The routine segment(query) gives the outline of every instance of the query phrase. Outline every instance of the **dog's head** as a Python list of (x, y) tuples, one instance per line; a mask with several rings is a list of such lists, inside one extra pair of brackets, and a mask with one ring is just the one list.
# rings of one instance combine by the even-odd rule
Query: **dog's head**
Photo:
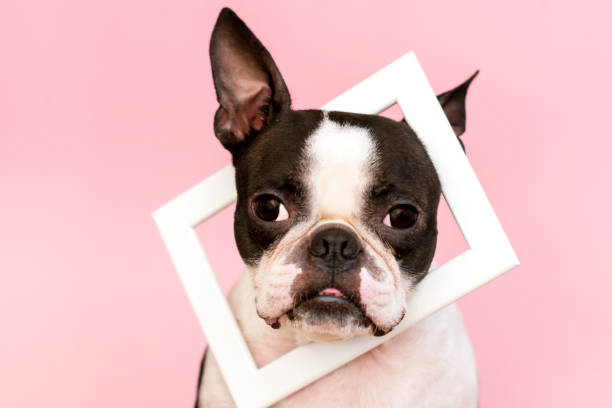
[[(214, 127), (216, 136), (231, 153), (236, 170), (237, 202), (235, 217), (235, 237), (239, 251), (252, 276), (257, 313), (273, 328), (290, 327), (300, 329), (312, 340), (339, 339), (362, 333), (384, 335), (399, 323), (405, 312), (407, 298), (415, 284), (427, 274), (435, 251), (437, 234), (436, 217), (441, 190), (436, 172), (423, 146), (407, 123), (378, 116), (316, 110), (295, 111), (291, 109), (290, 95), (281, 74), (269, 53), (242, 21), (230, 9), (223, 9), (212, 34), (210, 52), (215, 88), (220, 106), (215, 114)], [(460, 86), (437, 97), (458, 137), (465, 129), (465, 95), (473, 76)]]

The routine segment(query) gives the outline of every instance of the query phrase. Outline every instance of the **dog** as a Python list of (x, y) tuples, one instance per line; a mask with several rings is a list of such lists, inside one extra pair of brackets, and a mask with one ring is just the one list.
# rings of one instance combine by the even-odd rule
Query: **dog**
[[(271, 55), (241, 19), (227, 7), (221, 11), (211, 36), (210, 53), (213, 77), (219, 107), (214, 116), (214, 134), (231, 154), (238, 194), (233, 227), (237, 246), (246, 268), (227, 298), (256, 363), (261, 367), (293, 349), (309, 342), (342, 340), (358, 335), (385, 336), (402, 320), (412, 291), (430, 270), (437, 242), (437, 210), (442, 189), (435, 170), (422, 144), (405, 120), (397, 121), (380, 116), (317, 110), (292, 110), (290, 93)], [(275, 404), (279, 407), (476, 407), (478, 402), (477, 371), (472, 349), (457, 307), (453, 304), (425, 319), (386, 342)], [(235, 406), (218, 368), (213, 351), (202, 362), (196, 407), (230, 407)], [(477, 72), (457, 87), (437, 97), (458, 138), (465, 131), (465, 96)]]

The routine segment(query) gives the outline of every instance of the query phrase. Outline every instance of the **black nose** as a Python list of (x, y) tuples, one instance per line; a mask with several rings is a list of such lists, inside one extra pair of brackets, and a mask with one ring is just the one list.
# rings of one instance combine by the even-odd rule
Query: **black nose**
[(315, 233), (311, 241), (309, 249), (310, 254), (316, 258), (323, 261), (328, 267), (340, 268), (348, 264), (352, 264), (357, 258), (361, 252), (361, 248), (357, 236), (351, 231), (347, 229), (338, 227), (329, 227)]

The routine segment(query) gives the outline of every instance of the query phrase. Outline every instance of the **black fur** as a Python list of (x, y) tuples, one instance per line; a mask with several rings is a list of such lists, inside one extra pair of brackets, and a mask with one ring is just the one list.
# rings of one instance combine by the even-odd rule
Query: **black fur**
[(208, 351), (208, 346), (204, 351), (202, 359), (200, 365), (199, 374), (197, 384), (197, 391), (196, 398), (194, 406), (194, 408), (199, 408), (200, 403), (199, 396), (200, 392), (199, 392), (202, 385), (202, 379), (203, 381), (205, 363)]
[(465, 152), (465, 146), (460, 136), (465, 132), (466, 122), (465, 100), (469, 86), (474, 79), (479, 73), (478, 69), (476, 72), (460, 85), (452, 89), (437, 96), (438, 100), (442, 107), (462, 147)]

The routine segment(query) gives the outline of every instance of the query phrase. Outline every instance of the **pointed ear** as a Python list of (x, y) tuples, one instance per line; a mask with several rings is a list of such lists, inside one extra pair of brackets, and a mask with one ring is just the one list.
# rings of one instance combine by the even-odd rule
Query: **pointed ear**
[(240, 18), (230, 8), (224, 8), (220, 13), (213, 31), (210, 44), (210, 54), (213, 78), (219, 106), (214, 119), (214, 132), (225, 148), (233, 153), (252, 137), (269, 125), (281, 111), (290, 109), (291, 102), (289, 93), (283, 79), (270, 54)]
[[(466, 121), (465, 100), (468, 88), (474, 78), (478, 75), (479, 71), (478, 70), (464, 82), (455, 88), (437, 96), (438, 100), (444, 111), (449, 122), (458, 138), (464, 133), (466, 125)], [(459, 140), (463, 148), (464, 146), (460, 138)]]

